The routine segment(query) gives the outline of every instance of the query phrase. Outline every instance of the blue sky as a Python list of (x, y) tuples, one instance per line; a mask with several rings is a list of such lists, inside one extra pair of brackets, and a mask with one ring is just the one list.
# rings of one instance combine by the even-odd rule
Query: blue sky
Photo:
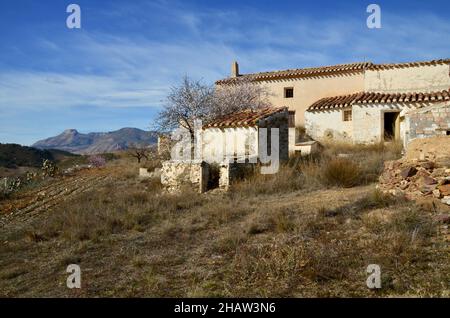
[[(186, 75), (210, 83), (229, 75), (231, 60), (238, 60), (243, 73), (334, 64), (369, 60), (376, 63), (424, 60), (450, 57), (450, 1), (412, 1), (388, 0), (353, 1), (321, 0), (309, 1), (225, 0), (195, 1), (57, 0), (40, 1), (28, 0), (5, 1), (0, 2), (0, 142), (30, 144), (40, 139), (58, 134), (65, 129), (74, 128), (82, 132), (115, 130), (124, 127), (148, 129), (169, 88)], [(78, 30), (66, 28), (66, 8), (71, 2), (80, 5), (82, 13), (82, 28)], [(366, 7), (371, 3), (380, 4), (382, 11), (382, 29), (368, 29)]]

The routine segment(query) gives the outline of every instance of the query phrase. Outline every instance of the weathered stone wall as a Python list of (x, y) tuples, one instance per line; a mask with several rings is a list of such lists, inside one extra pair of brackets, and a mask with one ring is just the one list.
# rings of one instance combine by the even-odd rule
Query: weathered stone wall
[(168, 161), (162, 163), (161, 178), (161, 183), (169, 192), (176, 192), (185, 186), (190, 187), (201, 193), (206, 192), (209, 178), (209, 165), (205, 162), (190, 162)]
[(425, 138), (435, 136), (440, 136), (450, 134), (450, 103), (445, 104), (439, 104), (435, 105), (425, 108), (416, 110), (408, 114), (407, 117), (409, 121), (409, 141), (418, 138)]
[(328, 110), (324, 111), (308, 112), (305, 114), (306, 124), (305, 126), (306, 130), (306, 134), (310, 136), (316, 140), (324, 140), (331, 139), (336, 140), (351, 141), (353, 133), (353, 127), (352, 121), (343, 121), (343, 109), (338, 110)]
[(433, 65), (414, 67), (397, 68), (377, 70), (366, 70), (365, 75), (365, 91), (372, 92), (425, 92), (447, 90), (450, 86), (449, 65), (444, 64), (442, 65)]

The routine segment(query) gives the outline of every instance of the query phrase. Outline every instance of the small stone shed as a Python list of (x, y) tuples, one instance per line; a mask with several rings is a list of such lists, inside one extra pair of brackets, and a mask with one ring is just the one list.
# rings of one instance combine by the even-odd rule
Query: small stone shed
[[(258, 110), (246, 110), (234, 113), (217, 119), (209, 123), (203, 127), (202, 142), (203, 140), (203, 159), (208, 162), (213, 163), (220, 163), (224, 161), (238, 161), (244, 157), (256, 159), (259, 159), (263, 153), (271, 154), (271, 133), (273, 128), (278, 129), (279, 141), (278, 155), (280, 160), (287, 160), (289, 157), (289, 144), (290, 140), (289, 131), (289, 119), (290, 113), (287, 107), (281, 107), (279, 108), (266, 108)], [(263, 148), (262, 140), (264, 140), (268, 149)]]
[(403, 140), (406, 146), (412, 139), (450, 134), (450, 89), (441, 91), (420, 93), (377, 93), (373, 92), (359, 93), (343, 96), (324, 98), (311, 105), (306, 113), (306, 131), (313, 138), (317, 140), (335, 139), (360, 143), (373, 143), (396, 140)]
[[(201, 133), (202, 147), (202, 160), (184, 161), (167, 161), (163, 163), (161, 179), (162, 184), (170, 191), (176, 191), (184, 186), (190, 186), (202, 193), (206, 191), (217, 187), (227, 190), (234, 181), (243, 177), (254, 170), (262, 155), (266, 154), (271, 157), (271, 137), (272, 129), (278, 129), (279, 147), (277, 148), (279, 161), (283, 161), (289, 159), (289, 144), (290, 140), (289, 125), (289, 117), (292, 113), (285, 107), (279, 108), (266, 108), (258, 110), (245, 110), (221, 117), (205, 125)], [(263, 148), (262, 138), (266, 138), (267, 150)]]

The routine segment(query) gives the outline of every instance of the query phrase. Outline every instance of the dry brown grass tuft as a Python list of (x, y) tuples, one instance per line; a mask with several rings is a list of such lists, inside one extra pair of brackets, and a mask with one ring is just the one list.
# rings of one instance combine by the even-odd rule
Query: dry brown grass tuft
[(269, 194), (280, 193), (288, 191), (296, 191), (302, 189), (304, 186), (303, 176), (297, 169), (285, 165), (280, 167), (278, 173), (267, 175), (260, 174), (258, 169), (254, 174), (243, 180), (232, 185), (232, 193), (244, 196), (253, 195)]
[(332, 186), (351, 187), (355, 186), (359, 184), (361, 179), (361, 170), (359, 167), (359, 165), (350, 160), (338, 158), (336, 159), (332, 159), (324, 164), (322, 175), (323, 177), (323, 182), (327, 185)]

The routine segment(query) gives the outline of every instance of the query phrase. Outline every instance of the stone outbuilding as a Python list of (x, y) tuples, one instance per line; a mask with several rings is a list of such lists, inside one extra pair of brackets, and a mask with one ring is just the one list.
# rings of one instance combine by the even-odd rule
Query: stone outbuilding
[[(280, 108), (267, 108), (255, 110), (245, 110), (221, 117), (205, 125), (201, 131), (202, 157), (196, 160), (178, 161), (172, 160), (163, 162), (161, 178), (162, 184), (170, 191), (176, 191), (185, 186), (189, 186), (201, 192), (216, 188), (227, 190), (234, 181), (242, 178), (255, 170), (257, 164), (270, 165), (276, 160), (278, 166), (280, 161), (286, 161), (289, 157), (289, 143), (295, 141), (289, 133), (289, 119), (292, 114), (285, 106)], [(272, 137), (277, 139), (278, 143), (273, 142)]]
[(203, 160), (212, 163), (219, 163), (231, 161), (246, 161), (243, 159), (260, 160), (262, 156), (266, 154), (271, 155), (272, 139), (270, 136), (277, 130), (278, 147), (277, 150), (279, 160), (287, 160), (289, 157), (289, 146), (293, 144), (294, 140), (289, 134), (290, 118), (293, 112), (289, 112), (287, 107), (281, 107), (279, 108), (267, 108), (256, 110), (245, 110), (221, 117), (209, 123), (203, 127), (202, 137), (203, 149)]

